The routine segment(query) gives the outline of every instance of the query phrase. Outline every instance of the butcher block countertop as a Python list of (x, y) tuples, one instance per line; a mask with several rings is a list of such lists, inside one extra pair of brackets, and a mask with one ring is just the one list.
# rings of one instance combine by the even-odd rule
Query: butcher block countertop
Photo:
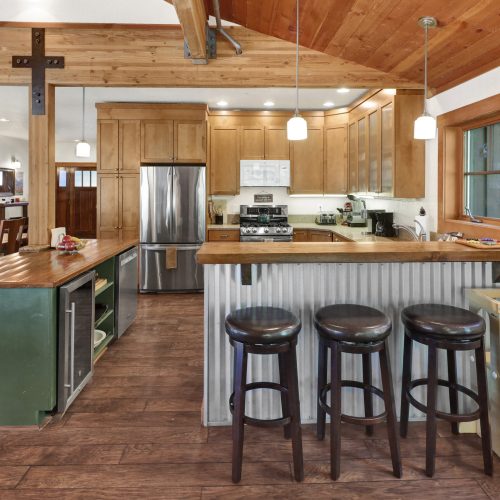
[(102, 239), (104, 240), (88, 240), (86, 247), (76, 254), (63, 255), (57, 250), (42, 251), (37, 253), (16, 253), (0, 258), (0, 288), (52, 288), (60, 286), (75, 277), (93, 268), (112, 257), (121, 253), (138, 244), (138, 240)]
[(500, 261), (500, 250), (480, 250), (468, 247), (451, 242), (408, 242), (378, 241), (376, 242), (356, 242), (312, 243), (292, 242), (288, 243), (278, 242), (250, 242), (246, 243), (230, 242), (215, 242), (205, 243), (197, 253), (197, 259), (200, 264), (241, 264), (264, 263), (334, 263), (403, 262), (445, 262)]

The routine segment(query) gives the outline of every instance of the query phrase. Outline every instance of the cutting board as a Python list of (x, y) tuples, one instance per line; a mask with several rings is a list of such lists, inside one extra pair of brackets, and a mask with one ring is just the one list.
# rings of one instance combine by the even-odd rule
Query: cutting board
[(456, 243), (474, 248), (479, 249), (487, 249), (485, 250), (494, 249), (500, 249), (500, 243), (498, 243), (490, 245), (483, 243), (479, 241), (471, 240), (456, 240)]

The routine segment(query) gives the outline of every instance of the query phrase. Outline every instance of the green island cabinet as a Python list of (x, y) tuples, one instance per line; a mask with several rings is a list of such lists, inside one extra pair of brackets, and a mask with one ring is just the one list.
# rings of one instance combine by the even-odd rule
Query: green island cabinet
[[(58, 383), (58, 339), (59, 297), (61, 285), (56, 287), (36, 287), (0, 288), (0, 426), (40, 425), (45, 417), (55, 412), (57, 405)], [(94, 350), (94, 362), (102, 354), (106, 347), (115, 338), (115, 257), (112, 257), (94, 267), (98, 277), (107, 278), (107, 284), (96, 292), (95, 302), (107, 305), (106, 312), (95, 322), (95, 327), (105, 331), (107, 335), (103, 342)]]

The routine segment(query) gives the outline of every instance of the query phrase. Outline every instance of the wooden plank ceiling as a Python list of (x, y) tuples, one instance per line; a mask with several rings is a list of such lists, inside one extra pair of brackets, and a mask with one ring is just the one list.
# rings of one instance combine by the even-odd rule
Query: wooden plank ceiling
[[(423, 30), (416, 23), (421, 16), (435, 16), (440, 26), (429, 32), (429, 86), (440, 92), (495, 67), (500, 64), (500, 0), (300, 0), (300, 42), (303, 46), (402, 78), (409, 81), (421, 82), (423, 78)], [(220, 0), (221, 18), (239, 24), (255, 31), (289, 41), (295, 41), (296, 0)], [(212, 0), (204, 0), (209, 13), (213, 14)]]

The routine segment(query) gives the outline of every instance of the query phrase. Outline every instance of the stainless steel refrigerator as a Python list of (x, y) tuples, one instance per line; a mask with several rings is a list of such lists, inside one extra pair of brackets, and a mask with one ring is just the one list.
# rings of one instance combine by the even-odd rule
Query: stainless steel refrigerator
[(203, 290), (203, 266), (196, 264), (196, 253), (205, 239), (206, 171), (205, 166), (142, 166), (141, 171), (140, 260), (140, 290), (144, 292)]

